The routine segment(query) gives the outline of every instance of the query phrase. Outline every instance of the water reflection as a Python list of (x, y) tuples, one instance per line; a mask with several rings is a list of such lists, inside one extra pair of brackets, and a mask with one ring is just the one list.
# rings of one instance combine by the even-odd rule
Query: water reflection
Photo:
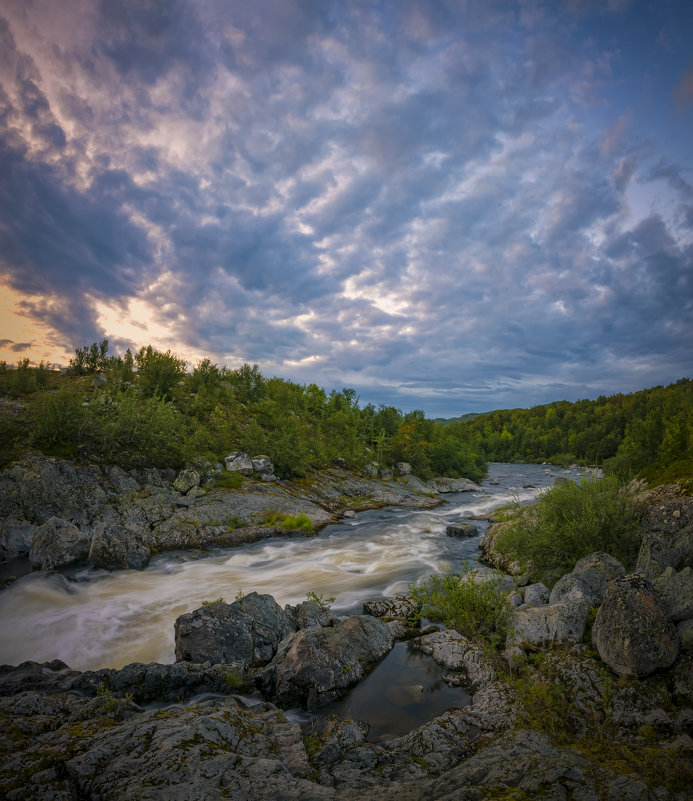
[(470, 695), (462, 688), (448, 686), (443, 679), (445, 670), (429, 657), (408, 647), (407, 642), (396, 643), (393, 649), (372, 671), (368, 676), (352, 689), (345, 698), (326, 707), (324, 713), (337, 713), (340, 717), (366, 721), (370, 726), (368, 741), (375, 742), (400, 736), (431, 720), (449, 709), (467, 706), (471, 700)]

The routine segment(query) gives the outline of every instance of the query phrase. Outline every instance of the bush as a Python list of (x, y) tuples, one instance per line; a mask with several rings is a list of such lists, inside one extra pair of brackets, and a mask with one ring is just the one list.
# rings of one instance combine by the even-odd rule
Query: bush
[(467, 571), (459, 574), (435, 575), (428, 578), (425, 583), (409, 587), (409, 593), (421, 606), (421, 615), (435, 621), (440, 621), (467, 638), (478, 640), (483, 639), (498, 647), (503, 646), (508, 632), (512, 610), (508, 593), (500, 588), (501, 575), (479, 580), (474, 573)]
[(617, 558), (628, 568), (634, 564), (639, 546), (638, 515), (631, 495), (622, 491), (617, 479), (611, 476), (601, 480), (587, 476), (580, 485), (573, 482), (561, 483), (542, 493), (537, 505), (525, 507), (517, 506), (514, 521), (497, 537), (497, 548), (519, 564), (535, 580), (540, 580), (550, 586), (561, 576), (572, 571), (577, 560), (595, 551), (603, 551)]
[(186, 362), (171, 354), (170, 350), (165, 353), (158, 351), (150, 345), (140, 349), (135, 357), (138, 370), (138, 386), (146, 396), (155, 396), (171, 400), (173, 389), (185, 375)]
[(157, 465), (162, 466), (177, 466), (184, 462), (182, 448), (182, 422), (179, 415), (170, 403), (157, 397), (143, 399), (134, 391), (120, 393), (115, 399), (113, 405), (104, 412), (99, 412), (96, 404), (92, 404), (92, 412), (99, 423), (97, 449), (103, 456), (125, 466)]
[(33, 412), (33, 428), (31, 442), (51, 453), (59, 452), (63, 455), (72, 455), (87, 432), (89, 424), (80, 396), (66, 389), (62, 389), (57, 392), (46, 393), (37, 398)]

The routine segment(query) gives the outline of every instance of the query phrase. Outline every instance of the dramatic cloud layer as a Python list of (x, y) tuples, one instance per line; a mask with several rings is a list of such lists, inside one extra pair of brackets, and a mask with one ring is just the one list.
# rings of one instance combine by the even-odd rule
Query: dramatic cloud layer
[(258, 361), (264, 372), (331, 387), (354, 386), (362, 399), (446, 415), (627, 391), (693, 374), (693, 247), (691, 3), (628, 0), (372, 2), (365, 0), (127, 0), (123, 3), (89, 0), (5, 0), (0, 25), (0, 272), (5, 298), (0, 357), (15, 360), (18, 354), (65, 360), (75, 347), (107, 336), (116, 350), (150, 342), (194, 360), (206, 355), (229, 366)]

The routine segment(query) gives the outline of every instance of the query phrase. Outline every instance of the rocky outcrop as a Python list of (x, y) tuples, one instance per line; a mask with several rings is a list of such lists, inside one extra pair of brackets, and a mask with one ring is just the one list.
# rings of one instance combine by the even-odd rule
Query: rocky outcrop
[(181, 616), (175, 621), (175, 647), (176, 661), (223, 663), (240, 663), (250, 667), (262, 666), (269, 662), (275, 654), (279, 643), (295, 630), (295, 620), (274, 601), (271, 595), (260, 595), (254, 592), (230, 604), (222, 603), (212, 603)]
[(657, 488), (643, 493), (638, 498), (638, 502), (644, 512), (641, 521), (642, 541), (636, 567), (637, 572), (644, 572), (653, 577), (659, 575), (669, 566), (677, 571), (687, 567), (693, 567), (693, 497), (681, 495), (681, 490), (676, 484)]
[(479, 548), (481, 552), (480, 561), (505, 572), (513, 576), (523, 576), (523, 571), (519, 564), (512, 560), (498, 548), (497, 539), (502, 532), (512, 525), (512, 521), (503, 521), (493, 525), (486, 531), (479, 544)]
[(592, 641), (604, 661), (619, 675), (627, 676), (644, 677), (659, 669), (672, 665), (678, 653), (679, 643), (676, 629), (667, 616), (651, 583), (641, 574), (631, 574), (613, 581), (608, 587), (603, 602), (597, 613), (592, 632)]
[(108, 570), (125, 569), (144, 569), (149, 562), (151, 554), (150, 549), (144, 546), (138, 533), (130, 530), (120, 525), (108, 523), (101, 523), (96, 526), (93, 534), (88, 555), (88, 560), (91, 565)]
[(432, 490), (439, 493), (470, 492), (483, 492), (483, 490), (479, 485), (468, 479), (462, 478), (436, 478), (427, 482), (427, 486)]
[(248, 476), (252, 475), (253, 469), (252, 461), (248, 453), (238, 452), (234, 452), (225, 457), (225, 463), (226, 469), (230, 472), (236, 472)]
[(58, 517), (52, 517), (37, 529), (32, 539), (29, 554), (32, 566), (43, 570), (67, 567), (85, 562), (89, 553), (90, 545), (90, 536), (75, 525)]
[[(38, 530), (54, 517), (66, 523), (47, 526), (57, 540), (46, 552), (44, 544), (34, 547), (36, 567), (58, 568), (94, 557), (94, 564), (106, 569), (135, 568), (146, 565), (148, 552), (201, 547), (208, 543), (228, 547), (287, 532), (280, 528), (269, 528), (258, 525), (268, 513), (307, 514), (315, 528), (333, 521), (349, 507), (351, 498), (357, 499), (356, 509), (388, 504), (427, 508), (441, 503), (429, 490), (406, 486), (414, 477), (386, 483), (370, 480), (336, 468), (313, 474), (295, 485), (288, 481), (278, 485), (272, 472), (261, 472), (261, 482), (247, 480), (239, 491), (213, 487), (220, 466), (206, 464), (176, 472), (151, 468), (126, 471), (117, 466), (74, 466), (63, 460), (43, 457), (32, 457), (0, 473), (0, 561), (28, 555)], [(92, 543), (98, 527), (108, 525), (111, 535)], [(267, 457), (256, 457), (256, 467), (265, 471), (273, 467)], [(81, 542), (73, 559), (72, 551), (77, 540)], [(59, 544), (64, 531), (64, 548)], [(251, 473), (254, 465), (248, 456)], [(239, 520), (247, 525), (238, 527)]]
[(429, 655), (439, 664), (451, 671), (453, 675), (445, 678), (452, 684), (469, 686), (479, 690), (497, 679), (497, 673), (480, 648), (468, 639), (453, 630), (446, 630), (425, 635), (410, 641), (409, 647)]
[(299, 704), (313, 710), (339, 697), (347, 688), (361, 680), (367, 667), (384, 656), (393, 647), (393, 637), (387, 624), (371, 616), (353, 616), (345, 618), (335, 618), (328, 627), (303, 629), (291, 635), (282, 641), (274, 658), (259, 678), (263, 691), (279, 704), (289, 706)]
[(606, 588), (611, 581), (625, 575), (625, 569), (621, 563), (613, 557), (603, 552), (594, 552), (578, 560), (572, 572), (560, 578), (552, 589), (549, 603), (586, 601), (593, 606), (597, 606), (602, 602)]
[(678, 572), (669, 566), (658, 576), (651, 581), (658, 595), (663, 608), (670, 619), (675, 622), (685, 621), (693, 618), (693, 569), (689, 566)]

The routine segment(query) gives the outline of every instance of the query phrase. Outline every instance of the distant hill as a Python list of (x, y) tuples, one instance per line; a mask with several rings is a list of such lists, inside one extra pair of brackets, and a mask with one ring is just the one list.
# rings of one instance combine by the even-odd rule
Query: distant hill
[(480, 413), (467, 413), (458, 417), (448, 418), (434, 418), (432, 422), (439, 423), (445, 425), (449, 425), (453, 423), (460, 422), (466, 422), (476, 417)]

